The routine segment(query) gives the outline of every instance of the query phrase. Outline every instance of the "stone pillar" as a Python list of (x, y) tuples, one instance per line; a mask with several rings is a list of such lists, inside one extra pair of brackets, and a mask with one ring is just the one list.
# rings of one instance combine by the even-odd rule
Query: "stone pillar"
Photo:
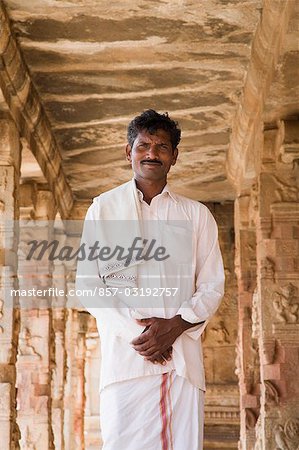
[[(89, 314), (82, 311), (82, 306), (74, 295), (75, 291), (75, 278), (77, 261), (74, 258), (64, 262), (67, 299), (66, 304), (65, 345), (65, 358), (66, 374), (64, 382), (64, 395), (63, 402), (64, 418), (63, 431), (66, 450), (75, 450), (85, 448), (85, 427), (84, 423), (85, 409), (85, 386), (86, 335), (88, 328)], [(79, 247), (81, 236), (83, 221), (88, 204), (81, 205), (81, 202), (76, 202), (69, 217), (68, 221), (64, 222), (64, 244), (74, 249)]]
[(99, 399), (100, 364), (101, 353), (100, 355), (100, 343), (95, 318), (90, 316), (88, 323), (88, 330), (86, 336), (86, 348), (85, 371), (85, 394), (86, 398), (84, 422), (85, 450), (91, 450), (97, 448), (101, 448), (102, 443), (100, 433), (99, 412), (100, 414)]
[[(53, 237), (53, 222), (56, 213), (56, 209), (51, 192), (47, 190), (47, 186), (42, 186), (32, 183), (28, 185), (22, 185), (20, 203), (25, 206), (20, 208), (26, 222), (21, 222), (20, 241), (20, 258), (19, 263), (20, 289), (27, 293), (33, 288), (41, 290), (42, 295), (28, 294), (20, 297), (21, 326), (17, 365), (18, 408), (17, 419), (21, 432), (21, 448), (26, 449), (31, 448), (54, 449), (52, 425), (52, 394), (51, 387), (52, 371), (54, 367), (55, 342), (52, 319), (52, 294), (49, 290), (52, 286), (52, 264), (48, 257), (48, 252), (39, 260), (33, 257), (28, 261), (24, 255), (28, 255), (28, 242), (32, 239), (52, 241)], [(28, 220), (31, 216), (35, 222)]]
[(294, 449), (299, 447), (299, 386), (297, 382), (299, 378), (299, 234), (299, 123), (295, 121), (280, 124), (279, 130), (265, 130), (261, 169), (258, 179), (258, 194), (259, 202), (257, 226), (258, 299), (259, 297), (261, 373), (262, 388), (261, 397), (261, 419), (258, 436), (257, 449), (273, 450), (273, 448)]
[(20, 171), (20, 148), (19, 135), (13, 122), (7, 114), (0, 117), (0, 258), (1, 262), (0, 285), (0, 418), (1, 440), (1, 449), (5, 450), (18, 449), (19, 432), (16, 422), (16, 371), (15, 367), (19, 328), (19, 321), (18, 298), (5, 295), (5, 291), (18, 288), (16, 272), (17, 228), (16, 222), (18, 218), (18, 194)]
[(256, 189), (252, 189), (252, 195), (242, 194), (235, 200), (235, 241), (236, 245), (235, 264), (235, 270), (237, 275), (238, 285), (238, 340), (236, 364), (236, 372), (239, 379), (240, 401), (240, 449), (249, 450), (253, 449), (255, 440), (255, 426), (259, 412), (259, 362), (257, 340), (253, 336), (253, 305), (254, 293), (256, 286), (256, 238), (254, 224), (254, 217), (257, 209), (256, 200)]
[(53, 308), (52, 312), (53, 318), (54, 360), (54, 365), (51, 388), (52, 396), (52, 426), (54, 438), (54, 447), (61, 450), (65, 449), (63, 428), (64, 424), (64, 387), (66, 376), (66, 363), (65, 332), (67, 312), (66, 307), (66, 271), (63, 263), (54, 261), (53, 282), (53, 286), (59, 294), (54, 296), (52, 304)]
[(86, 339), (87, 325), (89, 314), (75, 310), (68, 309), (68, 314), (66, 328), (67, 371), (64, 401), (65, 416), (64, 425), (65, 448), (69, 450), (84, 450), (84, 421), (85, 399), (85, 375)]

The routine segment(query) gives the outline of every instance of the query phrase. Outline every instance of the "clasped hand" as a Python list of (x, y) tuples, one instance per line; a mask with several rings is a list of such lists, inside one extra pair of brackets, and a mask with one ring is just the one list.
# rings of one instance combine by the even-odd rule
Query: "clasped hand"
[(180, 316), (176, 316), (170, 319), (159, 318), (155, 317), (146, 319), (137, 320), (137, 323), (146, 327), (146, 330), (131, 342), (131, 344), (136, 351), (145, 359), (155, 364), (159, 363), (165, 365), (167, 361), (170, 361), (172, 356), (172, 345), (177, 338), (183, 331)]

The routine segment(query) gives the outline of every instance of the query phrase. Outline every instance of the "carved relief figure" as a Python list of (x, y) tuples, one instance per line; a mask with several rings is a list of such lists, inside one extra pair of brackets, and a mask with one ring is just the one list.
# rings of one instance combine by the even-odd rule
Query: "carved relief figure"
[(37, 352), (32, 344), (31, 339), (32, 341), (32, 336), (30, 331), (29, 328), (25, 327), (20, 335), (20, 343), (19, 347), (20, 355), (25, 356), (33, 356), (37, 357), (41, 360), (41, 355)]
[(275, 264), (269, 257), (262, 259), (261, 264), (261, 276), (264, 278), (274, 280), (275, 270)]
[(276, 427), (274, 436), (276, 445), (277, 445), (276, 450), (298, 450), (299, 438), (299, 418), (291, 418), (286, 421), (284, 426), (280, 424)]
[(278, 179), (278, 177), (274, 176), (274, 177), (277, 187), (274, 192), (275, 196), (277, 202), (294, 202), (298, 201), (299, 197), (299, 191), (298, 187), (290, 185)]
[(224, 321), (221, 321), (213, 327), (210, 331), (215, 341), (219, 344), (223, 344), (230, 343), (229, 337), (229, 333), (225, 326)]
[(274, 436), (276, 445), (276, 450), (290, 450), (290, 448), (288, 445), (286, 436), (282, 425), (278, 425), (275, 430)]
[(281, 287), (281, 292), (274, 292), (273, 297), (273, 306), (276, 312), (276, 317), (279, 322), (286, 323), (296, 323), (298, 319), (298, 311), (299, 305), (294, 302), (296, 287), (290, 283), (282, 288)]
[(287, 420), (285, 424), (284, 429), (286, 436), (291, 442), (293, 444), (299, 445), (299, 419), (297, 418), (295, 419), (291, 418)]

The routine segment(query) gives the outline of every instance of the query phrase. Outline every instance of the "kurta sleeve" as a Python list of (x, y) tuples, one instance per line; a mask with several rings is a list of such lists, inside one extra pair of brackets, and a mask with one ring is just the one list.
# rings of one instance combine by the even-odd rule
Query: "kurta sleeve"
[(197, 228), (196, 253), (196, 281), (195, 283), (196, 289), (192, 297), (183, 302), (177, 314), (181, 316), (186, 321), (193, 324), (204, 321), (201, 325), (195, 326), (184, 332), (193, 339), (198, 339), (210, 319), (216, 311), (224, 294), (224, 284), (225, 278), (222, 258), (218, 241), (218, 230), (215, 220), (209, 210), (204, 205), (200, 205), (198, 225)]
[(76, 283), (76, 294), (81, 303), (97, 320), (98, 326), (102, 323), (110, 327), (115, 335), (123, 338), (129, 342), (137, 336), (143, 331), (144, 327), (137, 324), (133, 317), (135, 317), (135, 311), (127, 305), (124, 301), (119, 299), (117, 295), (106, 295), (107, 287), (102, 280), (100, 275), (97, 261), (95, 257), (89, 259), (89, 249), (94, 246), (96, 239), (96, 234), (97, 206), (94, 202), (89, 208), (86, 215), (84, 223), (80, 247), (84, 246), (84, 257), (80, 258), (77, 264)]

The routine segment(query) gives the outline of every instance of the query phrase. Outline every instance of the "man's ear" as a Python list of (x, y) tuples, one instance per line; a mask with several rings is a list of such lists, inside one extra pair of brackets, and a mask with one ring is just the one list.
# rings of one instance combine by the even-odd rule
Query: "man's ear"
[(178, 148), (175, 148), (173, 151), (173, 159), (171, 165), (175, 165), (177, 160), (178, 154)]
[(125, 150), (126, 155), (126, 159), (130, 162), (132, 161), (131, 156), (131, 146), (128, 144), (127, 143)]

